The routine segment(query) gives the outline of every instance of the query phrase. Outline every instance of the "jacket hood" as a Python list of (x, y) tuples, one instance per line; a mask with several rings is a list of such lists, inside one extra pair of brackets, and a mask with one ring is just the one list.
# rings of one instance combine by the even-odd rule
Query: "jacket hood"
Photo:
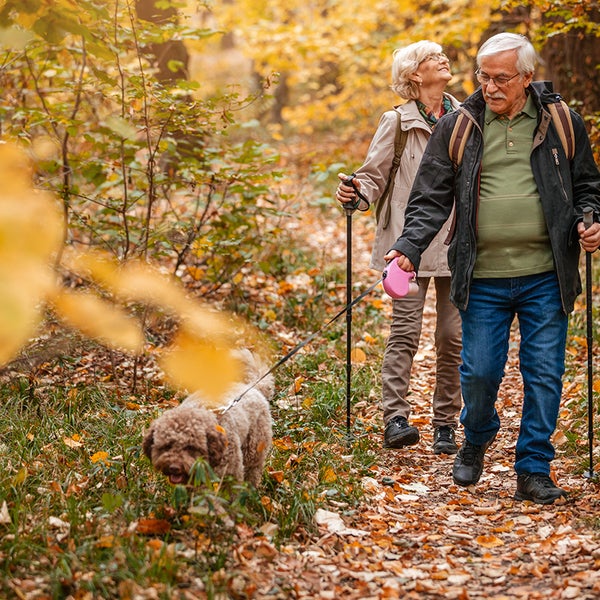
[(533, 92), (534, 97), (537, 97), (542, 104), (547, 104), (559, 102), (562, 98), (560, 94), (554, 92), (552, 81), (543, 80), (541, 81), (533, 81), (528, 88), (529, 92)]

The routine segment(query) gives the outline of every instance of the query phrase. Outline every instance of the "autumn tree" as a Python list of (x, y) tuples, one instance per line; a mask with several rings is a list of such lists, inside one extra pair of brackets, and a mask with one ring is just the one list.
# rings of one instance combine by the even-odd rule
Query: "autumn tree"
[[(528, 35), (545, 59), (545, 67), (540, 69), (540, 76), (555, 80), (555, 86), (569, 100), (579, 102), (584, 115), (597, 111), (598, 83), (597, 61), (598, 51), (598, 3), (575, 0), (458, 0), (449, 4), (429, 0), (365, 3), (355, 0), (340, 2), (321, 0), (316, 2), (235, 0), (215, 7), (213, 17), (217, 25), (234, 34), (239, 49), (264, 79), (278, 73), (285, 86), (285, 93), (274, 99), (280, 119), (263, 121), (275, 136), (298, 134), (314, 136), (333, 134), (341, 147), (351, 140), (370, 138), (380, 113), (399, 100), (389, 89), (392, 52), (395, 48), (420, 39), (432, 39), (442, 44), (451, 59), (455, 77), (448, 90), (460, 99), (475, 90), (474, 68), (476, 51), (484, 39), (500, 31), (515, 31)], [(237, 83), (242, 87), (247, 83), (240, 78)]]
[[(158, 13), (141, 2), (138, 7), (150, 20), (139, 18), (132, 3), (116, 0), (101, 3), (75, 0), (23, 2), (7, 0), (0, 11), (0, 80), (5, 96), (0, 111), (0, 126), (5, 139), (21, 140), (36, 157), (38, 186), (58, 193), (62, 200), (66, 237), (69, 246), (102, 248), (122, 260), (138, 256), (163, 261), (169, 268), (205, 293), (222, 285), (249, 263), (255, 264), (265, 255), (275, 230), (263, 219), (266, 213), (277, 211), (277, 190), (268, 184), (277, 176), (272, 164), (278, 159), (274, 149), (235, 132), (235, 116), (252, 99), (235, 92), (205, 99), (196, 96), (202, 82), (177, 77), (185, 73), (187, 47), (216, 33), (211, 28), (193, 27), (183, 11), (174, 18), (175, 3), (161, 2)], [(173, 41), (186, 52), (175, 60), (163, 58), (160, 50)], [(192, 139), (203, 142), (185, 146), (181, 142)]]

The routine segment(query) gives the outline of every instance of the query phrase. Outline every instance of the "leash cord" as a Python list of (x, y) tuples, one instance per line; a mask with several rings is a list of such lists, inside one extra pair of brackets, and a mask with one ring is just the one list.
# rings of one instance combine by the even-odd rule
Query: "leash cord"
[(376, 282), (351, 302), (346, 305), (317, 331), (313, 333), (276, 362), (272, 367), (244, 391), (231, 401), (223, 408), (218, 410), (223, 413), (230, 409), (234, 405), (241, 400), (244, 395), (254, 388), (263, 380), (291, 358), (304, 347), (310, 343), (314, 339), (341, 316), (352, 308), (375, 289), (383, 279), (379, 278)]

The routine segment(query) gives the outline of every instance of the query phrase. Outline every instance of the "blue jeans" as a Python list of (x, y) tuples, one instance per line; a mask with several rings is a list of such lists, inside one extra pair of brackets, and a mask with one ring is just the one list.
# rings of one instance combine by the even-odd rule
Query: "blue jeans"
[(511, 278), (487, 279), (474, 279), (471, 285), (468, 307), (461, 312), (463, 344), (460, 372), (464, 405), (460, 419), (463, 425), (466, 439), (473, 444), (482, 445), (491, 439), (500, 428), (500, 420), (495, 406), (507, 359), (511, 325), (517, 315), (520, 333), (519, 361), (524, 387), (524, 394), (520, 430), (516, 447), (515, 471), (519, 474), (526, 473), (548, 474), (555, 451), (550, 439), (556, 427), (561, 397), (568, 318), (563, 311), (557, 278), (554, 272)]

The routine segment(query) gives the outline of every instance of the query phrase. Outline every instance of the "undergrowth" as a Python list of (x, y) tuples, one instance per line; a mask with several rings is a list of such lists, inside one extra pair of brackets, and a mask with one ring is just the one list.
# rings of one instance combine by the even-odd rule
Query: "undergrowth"
[[(152, 470), (141, 450), (142, 431), (155, 416), (176, 403), (171, 390), (146, 387), (142, 393), (128, 395), (101, 381), (99, 364), (94, 385), (68, 384), (68, 377), (53, 386), (25, 377), (6, 379), (0, 388), (0, 457), (4, 467), (0, 473), (0, 597), (54, 598), (123, 598), (151, 588), (156, 598), (179, 598), (193, 584), (207, 599), (230, 593), (236, 577), (236, 552), (243, 540), (264, 541), (281, 550), (291, 543), (306, 541), (315, 533), (313, 516), (318, 508), (333, 509), (350, 519), (362, 497), (361, 478), (368, 476), (380, 450), (381, 431), (379, 370), (388, 319), (377, 303), (366, 299), (354, 309), (354, 345), (364, 351), (365, 359), (353, 363), (350, 405), (347, 397), (344, 317), (323, 328), (324, 322), (344, 304), (340, 273), (332, 270), (306, 290), (306, 300), (314, 297), (318, 310), (304, 312), (302, 324), (281, 352), (305, 341), (314, 331), (320, 334), (276, 370), (277, 390), (273, 403), (274, 445), (259, 489), (229, 481), (219, 481), (207, 467), (199, 463), (193, 475), (196, 487), (173, 486)], [(571, 317), (565, 387), (570, 390), (566, 403), (569, 422), (567, 452), (578, 457), (582, 473), (587, 467), (587, 420), (585, 307), (582, 303)], [(291, 322), (298, 303), (289, 301), (277, 307), (278, 319)], [(593, 320), (598, 321), (598, 293), (594, 290)], [(596, 327), (593, 350), (597, 358), (600, 336)], [(594, 417), (599, 420), (598, 401), (594, 402)], [(64, 374), (76, 365), (63, 364)], [(364, 331), (372, 332), (367, 344)]]

